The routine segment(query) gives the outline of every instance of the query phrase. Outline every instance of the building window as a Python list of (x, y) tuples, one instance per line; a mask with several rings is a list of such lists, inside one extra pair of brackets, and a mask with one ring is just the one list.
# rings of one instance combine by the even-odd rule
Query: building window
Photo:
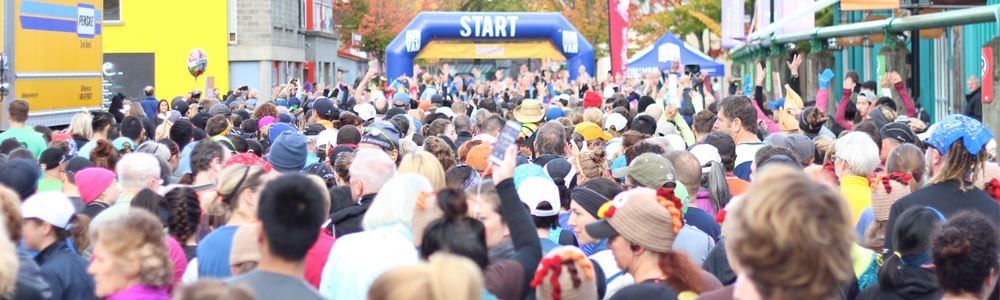
[(237, 32), (237, 0), (228, 0), (227, 5), (227, 17), (228, 21), (227, 25), (228, 33), (228, 40), (229, 44), (233, 45), (237, 43), (238, 39)]
[(102, 21), (106, 23), (112, 23), (121, 22), (121, 9), (120, 5), (122, 0), (104, 0), (103, 19)]
[(313, 4), (313, 30), (319, 31), (333, 33), (333, 4), (329, 1), (322, 1), (316, 0)]
[(302, 30), (306, 30), (306, 6), (307, 8), (306, 0), (301, 0), (299, 3), (299, 25), (299, 29)]

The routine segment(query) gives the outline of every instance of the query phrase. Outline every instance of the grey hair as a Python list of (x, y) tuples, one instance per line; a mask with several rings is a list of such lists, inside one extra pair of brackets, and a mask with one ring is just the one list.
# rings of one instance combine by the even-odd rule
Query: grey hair
[(349, 169), (351, 178), (361, 181), (364, 185), (364, 189), (378, 191), (391, 179), (395, 176), (396, 164), (384, 151), (369, 149), (359, 149)]
[(118, 175), (118, 179), (124, 191), (137, 192), (147, 187), (148, 180), (152, 177), (160, 177), (160, 164), (158, 159), (154, 156), (148, 153), (134, 152), (123, 156), (118, 162), (116, 166), (116, 172)]
[(837, 157), (845, 160), (848, 165), (848, 170), (852, 175), (866, 177), (875, 170), (880, 162), (878, 147), (869, 135), (863, 132), (851, 132), (836, 140), (835, 147)]
[(153, 155), (160, 159), (165, 161), (169, 161), (171, 155), (169, 150), (167, 146), (154, 141), (147, 141), (140, 145), (136, 150), (136, 152), (148, 153)]
[(725, 168), (721, 163), (713, 160), (709, 162), (710, 170), (706, 173), (702, 173), (702, 186), (708, 190), (712, 206), (715, 211), (718, 212), (727, 205), (732, 196), (726, 180)]

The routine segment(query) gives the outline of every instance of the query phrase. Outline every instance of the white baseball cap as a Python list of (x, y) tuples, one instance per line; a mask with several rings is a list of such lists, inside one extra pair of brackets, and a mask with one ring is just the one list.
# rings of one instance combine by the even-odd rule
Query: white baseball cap
[[(331, 145), (336, 144), (336, 140), (338, 133), (338, 129), (327, 129), (322, 131), (317, 135), (316, 140), (316, 147), (324, 145)], [(332, 148), (326, 150), (332, 150)]]
[(661, 138), (666, 138), (669, 143), (674, 150), (683, 150), (687, 148), (686, 142), (684, 140), (679, 134), (670, 134), (663, 137)]
[[(547, 217), (559, 215), (561, 202), (558, 188), (553, 181), (544, 177), (530, 177), (521, 181), (520, 188), (517, 189), (520, 200), (528, 206), (531, 215), (539, 217)], [(539, 204), (544, 203), (550, 203), (551, 209), (538, 209)]]
[(702, 167), (702, 173), (706, 173), (710, 172), (711, 168), (710, 166), (706, 166), (709, 162), (713, 161), (721, 163), (721, 157), (718, 152), (717, 148), (709, 144), (698, 144), (687, 150), (694, 155), (698, 159), (699, 163)]
[(441, 113), (445, 115), (449, 118), (454, 118), (456, 115), (450, 107), (440, 107), (435, 110), (435, 113)]
[(608, 116), (607, 116), (602, 127), (606, 130), (611, 130), (611, 126), (614, 126), (616, 131), (624, 131), (626, 128), (628, 122), (627, 118), (622, 115), (618, 113), (614, 113)]
[(358, 115), (362, 120), (367, 121), (375, 118), (376, 114), (376, 109), (372, 104), (368, 103), (361, 104), (355, 105), (353, 109)]
[(67, 197), (60, 192), (44, 192), (37, 193), (29, 197), (21, 206), (22, 219), (36, 218), (59, 228), (66, 229), (70, 222), (71, 218), (75, 212), (73, 205)]

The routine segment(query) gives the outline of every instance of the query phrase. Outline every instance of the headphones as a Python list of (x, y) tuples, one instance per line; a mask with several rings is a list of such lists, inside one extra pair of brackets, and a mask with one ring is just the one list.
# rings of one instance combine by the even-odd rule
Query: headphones
[(630, 246), (631, 251), (635, 252), (641, 250), (641, 246), (640, 246), (636, 244), (632, 243)]

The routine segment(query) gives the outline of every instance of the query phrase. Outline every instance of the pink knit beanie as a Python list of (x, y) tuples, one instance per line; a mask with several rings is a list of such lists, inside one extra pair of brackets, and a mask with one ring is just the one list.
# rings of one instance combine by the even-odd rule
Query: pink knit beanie
[(115, 175), (112, 171), (102, 168), (94, 167), (90, 167), (81, 170), (76, 173), (74, 177), (76, 183), (83, 202), (89, 204), (98, 198), (109, 186), (115, 182)]

